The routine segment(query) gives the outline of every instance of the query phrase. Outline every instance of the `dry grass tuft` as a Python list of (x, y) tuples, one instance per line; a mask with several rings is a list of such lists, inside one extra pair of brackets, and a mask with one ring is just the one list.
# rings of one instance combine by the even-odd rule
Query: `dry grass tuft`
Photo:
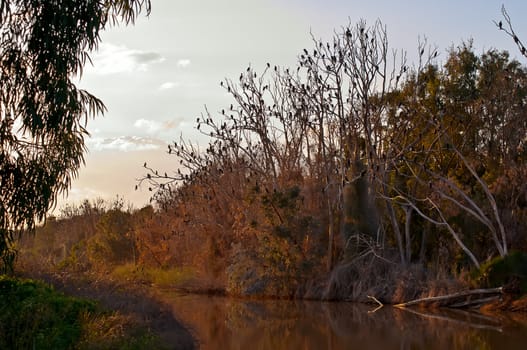
[(463, 282), (452, 279), (437, 279), (437, 275), (427, 270), (422, 265), (404, 265), (393, 263), (385, 258), (366, 256), (338, 266), (332, 271), (323, 294), (323, 300), (344, 300), (362, 302), (369, 302), (368, 295), (374, 296), (383, 303), (390, 304), (400, 303), (419, 298), (446, 294), (458, 291), (464, 287)]

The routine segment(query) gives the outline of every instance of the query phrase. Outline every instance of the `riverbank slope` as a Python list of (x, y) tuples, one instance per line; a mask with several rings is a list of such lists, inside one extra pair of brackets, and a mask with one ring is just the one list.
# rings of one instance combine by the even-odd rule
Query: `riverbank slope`
[(142, 325), (151, 330), (154, 335), (158, 336), (166, 349), (183, 350), (190, 350), (196, 348), (196, 342), (191, 334), (174, 316), (168, 307), (153, 297), (146, 287), (130, 283), (126, 284), (115, 281), (96, 279), (92, 278), (87, 274), (76, 275), (68, 273), (35, 272), (21, 271), (21, 277), (36, 279), (52, 285), (55, 289), (69, 296), (81, 297), (96, 301), (106, 308), (132, 317)]

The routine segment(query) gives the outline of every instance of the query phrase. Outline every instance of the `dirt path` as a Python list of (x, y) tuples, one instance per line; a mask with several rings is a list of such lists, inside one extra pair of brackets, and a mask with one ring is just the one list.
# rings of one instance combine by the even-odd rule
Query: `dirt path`
[(196, 342), (188, 331), (173, 315), (170, 307), (155, 299), (148, 291), (146, 286), (121, 284), (104, 281), (94, 281), (84, 277), (76, 277), (65, 274), (48, 274), (42, 273), (36, 274), (24, 273), (22, 277), (42, 280), (53, 285), (58, 290), (68, 295), (82, 297), (99, 301), (105, 308), (122, 312), (124, 314), (131, 314), (148, 327), (171, 349), (196, 349)]

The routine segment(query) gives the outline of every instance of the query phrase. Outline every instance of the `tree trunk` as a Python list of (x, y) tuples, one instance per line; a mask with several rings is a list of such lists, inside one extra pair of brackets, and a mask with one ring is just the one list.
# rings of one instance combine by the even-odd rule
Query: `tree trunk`
[(406, 262), (409, 263), (411, 262), (411, 258), (412, 250), (411, 246), (412, 244), (410, 228), (411, 230), (411, 221), (413, 212), (413, 208), (411, 207), (405, 207), (405, 234), (406, 256)]
[(328, 222), (328, 242), (327, 263), (327, 269), (329, 273), (332, 270), (333, 266), (333, 252), (334, 246), (333, 248), (334, 242), (334, 221), (332, 208), (329, 197), (328, 198), (328, 215), (329, 213)]

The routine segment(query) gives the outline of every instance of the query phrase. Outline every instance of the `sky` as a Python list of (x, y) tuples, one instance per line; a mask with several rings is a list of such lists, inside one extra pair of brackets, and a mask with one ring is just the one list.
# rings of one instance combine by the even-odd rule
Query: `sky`
[(213, 115), (232, 102), (219, 83), (226, 78), (235, 78), (249, 66), (261, 72), (267, 63), (292, 68), (303, 48), (312, 48), (312, 36), (329, 41), (334, 33), (345, 26), (363, 19), (372, 24), (378, 19), (387, 26), (390, 48), (407, 51), (410, 62), (416, 57), (418, 40), (426, 37), (428, 43), (437, 47), (441, 58), (445, 58), (449, 48), (461, 44), (463, 40), (473, 39), (476, 54), (491, 49), (507, 50), (522, 63), (527, 61), (519, 55), (513, 41), (497, 29), (493, 21), (502, 19), (500, 7), (504, 4), (513, 21), (517, 34), (527, 41), (527, 24), (523, 21), (527, 8), (527, 1), (461, 0), (426, 1), (422, 0), (221, 0), (182, 1), (178, 0), (152, 0), (152, 11), (149, 17), (140, 16), (132, 27), (121, 25), (104, 31), (98, 51), (91, 53), (93, 64), (86, 67), (78, 85), (103, 100), (108, 112), (88, 122), (88, 130), (91, 135), (86, 141), (89, 151), (86, 155), (86, 164), (80, 171), (67, 196), (59, 197), (58, 209), (68, 203), (77, 204), (86, 199), (101, 198), (111, 200), (118, 196), (138, 208), (148, 204), (151, 194), (146, 187), (134, 190), (138, 178), (145, 174), (144, 161), (163, 172), (177, 170), (177, 158), (166, 153), (168, 144), (181, 137), (198, 143), (205, 148), (207, 140), (200, 136), (195, 127), (195, 118), (205, 111), (205, 105)]

